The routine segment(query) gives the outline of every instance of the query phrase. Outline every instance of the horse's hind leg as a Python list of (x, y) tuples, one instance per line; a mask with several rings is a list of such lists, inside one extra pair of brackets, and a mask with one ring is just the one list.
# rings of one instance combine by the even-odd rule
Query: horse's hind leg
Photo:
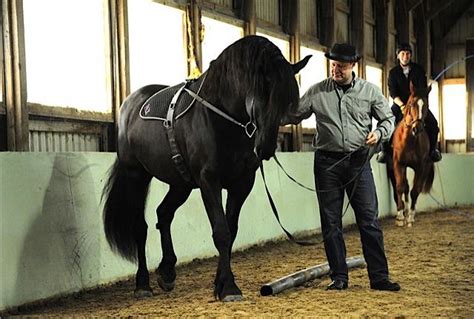
[(162, 259), (156, 272), (158, 277), (157, 280), (160, 287), (165, 291), (170, 291), (174, 289), (176, 276), (175, 267), (177, 260), (173, 246), (170, 227), (176, 211), (187, 199), (191, 193), (191, 189), (187, 188), (181, 188), (170, 186), (170, 189), (156, 211), (158, 220), (156, 227), (160, 231), (162, 250)]
[[(133, 232), (137, 248), (138, 268), (136, 275), (136, 288), (134, 292), (135, 297), (139, 298), (152, 296), (153, 292), (149, 284), (149, 273), (147, 267), (145, 248), (147, 236), (147, 229), (148, 227), (143, 214), (136, 215), (136, 220)], [(145, 172), (143, 168), (129, 168), (128, 171), (130, 182), (128, 186), (130, 193), (135, 192), (143, 192), (143, 188), (147, 189), (152, 176)], [(137, 201), (136, 203), (131, 205), (139, 206), (137, 209), (144, 212), (145, 201)], [(143, 194), (146, 198), (147, 191)]]

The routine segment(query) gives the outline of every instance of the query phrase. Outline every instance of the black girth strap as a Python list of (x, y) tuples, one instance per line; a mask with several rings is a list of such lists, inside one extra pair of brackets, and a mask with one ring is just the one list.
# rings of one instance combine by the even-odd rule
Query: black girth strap
[(171, 151), (172, 160), (183, 179), (187, 182), (191, 182), (191, 175), (187, 167), (181, 154), (178, 146), (176, 141), (174, 129), (174, 114), (176, 103), (183, 90), (187, 87), (190, 82), (188, 80), (176, 93), (172, 99), (169, 106), (166, 119), (163, 124), (166, 129), (168, 139)]

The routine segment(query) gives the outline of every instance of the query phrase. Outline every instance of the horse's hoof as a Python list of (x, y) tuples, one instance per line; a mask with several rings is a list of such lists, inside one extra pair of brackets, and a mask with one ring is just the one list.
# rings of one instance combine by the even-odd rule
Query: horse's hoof
[(407, 224), (408, 229), (409, 228), (412, 227), (413, 224), (410, 222), (408, 223)]
[(144, 298), (148, 298), (153, 296), (153, 292), (150, 287), (148, 291), (148, 289), (135, 289), (134, 293), (134, 297), (138, 299)]
[(403, 227), (405, 223), (403, 220), (396, 220), (396, 225), (400, 227)]
[(227, 296), (222, 299), (222, 302), (236, 302), (243, 301), (243, 296), (241, 295), (229, 295)]
[(173, 281), (169, 283), (165, 282), (159, 274), (158, 273), (157, 280), (159, 286), (163, 291), (168, 292), (172, 291), (175, 287), (175, 281)]

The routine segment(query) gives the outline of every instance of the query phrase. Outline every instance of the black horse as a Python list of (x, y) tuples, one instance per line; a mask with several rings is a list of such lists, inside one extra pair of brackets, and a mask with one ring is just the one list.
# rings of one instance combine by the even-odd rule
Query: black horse
[[(156, 211), (162, 246), (162, 259), (157, 269), (158, 283), (163, 290), (169, 291), (174, 288), (176, 275), (175, 266), (177, 261), (172, 242), (170, 228), (175, 212), (187, 199), (193, 189), (199, 188), (212, 229), (213, 240), (219, 254), (219, 258), (214, 285), (214, 296), (223, 301), (242, 300), (242, 294), (235, 282), (231, 267), (231, 250), (237, 233), (240, 210), (254, 184), (255, 173), (261, 161), (270, 159), (276, 151), (278, 129), (282, 117), (296, 108), (299, 101), (299, 91), (294, 75), (307, 64), (309, 57), (293, 65), (283, 57), (280, 50), (265, 37), (249, 36), (239, 40), (224, 50), (201, 77), (187, 86), (188, 91), (183, 91), (176, 103), (176, 112), (183, 111), (170, 119), (169, 114), (164, 122), (143, 120), (140, 109), (159, 90), (167, 90), (165, 86), (151, 85), (141, 88), (129, 96), (122, 105), (118, 130), (118, 158), (112, 168), (104, 190), (105, 203), (104, 210), (105, 233), (110, 246), (125, 258), (138, 263), (135, 297), (152, 296), (145, 254), (147, 224), (144, 217), (144, 208), (148, 189), (152, 176), (170, 185), (169, 190)], [(227, 189), (228, 195), (225, 211), (222, 205), (221, 189)], [(177, 156), (181, 165), (176, 165), (172, 158)], [(194, 92), (200, 96), (189, 97)], [(216, 114), (220, 111), (226, 114)]]

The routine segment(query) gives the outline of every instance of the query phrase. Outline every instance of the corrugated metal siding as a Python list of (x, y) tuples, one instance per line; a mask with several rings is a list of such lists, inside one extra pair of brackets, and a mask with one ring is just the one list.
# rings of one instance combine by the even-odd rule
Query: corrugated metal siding
[(315, 0), (301, 0), (300, 5), (300, 30), (301, 34), (309, 35), (314, 36), (317, 34), (316, 16), (317, 16), (316, 12), (317, 8)]
[(267, 22), (275, 25), (279, 25), (279, 1), (277, 0), (259, 0), (257, 1), (256, 2), (256, 12), (257, 18)]
[(97, 151), (101, 151), (100, 146), (100, 136), (93, 134), (70, 133), (60, 132), (30, 131), (29, 136), (30, 151), (37, 152), (52, 152)]
[[(461, 61), (466, 55), (465, 46), (453, 46), (446, 51), (446, 66), (447, 66), (457, 61)], [(454, 65), (445, 73), (445, 78), (460, 78), (465, 77), (465, 62), (461, 62)]]
[(390, 31), (390, 29), (394, 30), (395, 28), (395, 24), (394, 7), (394, 1), (390, 1), (388, 5), (388, 26)]
[(388, 51), (389, 61), (391, 65), (395, 65), (396, 63), (396, 39), (395, 34), (391, 33), (389, 33), (388, 42)]
[(364, 0), (364, 14), (370, 17), (374, 17), (375, 15), (374, 16), (373, 0)]
[(371, 57), (375, 57), (374, 35), (374, 29), (373, 25), (366, 22), (364, 24), (364, 41), (365, 53)]
[[(473, 3), (467, 12), (463, 15), (446, 36), (447, 47), (446, 58), (446, 66), (465, 57), (465, 39), (474, 37), (474, 5)], [(457, 64), (447, 71), (445, 77), (450, 78), (454, 78), (465, 77), (465, 62)]]

